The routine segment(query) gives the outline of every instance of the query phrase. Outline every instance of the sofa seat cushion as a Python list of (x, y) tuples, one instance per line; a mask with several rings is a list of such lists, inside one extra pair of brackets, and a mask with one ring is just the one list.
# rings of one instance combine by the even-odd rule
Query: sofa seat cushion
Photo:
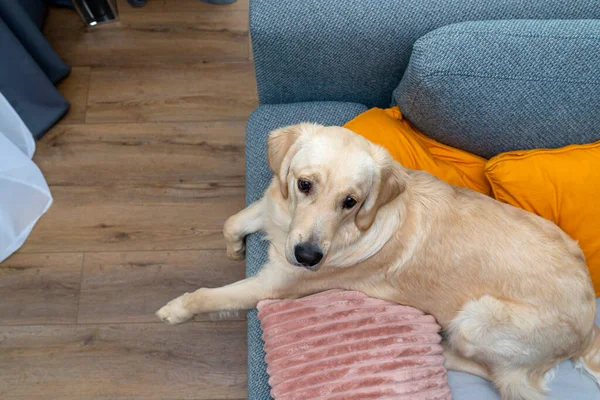
[(501, 21), (466, 22), (442, 27), (423, 36), (414, 45), (409, 65), (400, 84), (393, 95), (405, 117), (423, 133), (445, 144), (489, 158), (503, 152), (541, 148), (556, 148), (576, 143), (583, 144), (600, 140), (600, 24), (600, 20), (509, 20)]
[[(354, 103), (323, 102), (277, 105), (265, 105), (258, 108), (251, 116), (248, 122), (246, 137), (246, 200), (248, 204), (260, 198), (268, 185), (272, 176), (268, 165), (266, 153), (266, 139), (270, 131), (278, 127), (307, 121), (330, 125), (343, 125), (361, 113), (366, 112), (367, 107)], [(257, 309), (248, 311), (248, 400), (266, 400), (271, 399), (265, 360), (264, 343), (261, 337), (262, 333), (257, 316)], [(558, 366), (554, 380), (549, 385), (549, 399), (600, 400), (600, 390), (592, 379), (574, 368), (572, 361), (565, 361)], [(460, 372), (448, 371), (449, 383), (454, 400), (500, 400), (499, 396), (491, 383), (475, 376)], [(262, 240), (261, 234), (252, 234), (247, 239), (247, 276), (254, 275), (267, 260), (268, 242)], [(596, 323), (600, 322), (597, 316)]]

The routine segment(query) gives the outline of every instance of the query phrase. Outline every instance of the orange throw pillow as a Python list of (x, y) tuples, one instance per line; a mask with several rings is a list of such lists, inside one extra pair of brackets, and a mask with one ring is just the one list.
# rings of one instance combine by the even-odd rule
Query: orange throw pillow
[(468, 188), (487, 195), (491, 193), (490, 186), (484, 175), (485, 159), (465, 151), (447, 146), (425, 136), (419, 132), (404, 119), (398, 107), (386, 109), (374, 108), (359, 115), (344, 125), (348, 129), (387, 149), (396, 160), (409, 169), (424, 170), (452, 185)]
[(600, 296), (600, 141), (592, 144), (582, 145), (573, 145), (553, 150), (543, 149), (503, 153), (491, 159), (485, 166), (485, 174), (491, 184), (494, 197), (498, 200), (534, 213), (554, 222), (574, 239), (578, 241), (584, 253), (597, 296)]

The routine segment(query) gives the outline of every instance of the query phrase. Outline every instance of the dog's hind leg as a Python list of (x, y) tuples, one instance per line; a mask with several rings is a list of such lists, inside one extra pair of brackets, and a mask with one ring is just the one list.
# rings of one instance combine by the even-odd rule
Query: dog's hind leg
[(236, 260), (243, 260), (245, 257), (245, 237), (250, 234), (264, 229), (264, 217), (265, 199), (262, 198), (251, 205), (234, 215), (228, 218), (224, 226), (223, 231), (227, 246), (227, 255), (229, 259)]
[(448, 331), (448, 339), (453, 349), (463, 357), (484, 365), (489, 371), (489, 376), (500, 392), (501, 396), (504, 400), (536, 400), (545, 398), (544, 376), (553, 366), (553, 349), (541, 341), (539, 331), (545, 327), (537, 311), (529, 305), (501, 300), (491, 296), (482, 296), (481, 298), (467, 302), (463, 308), (450, 324)]
[(446, 342), (442, 343), (444, 349), (443, 354), (445, 361), (445, 365), (446, 369), (456, 371), (464, 372), (478, 376), (491, 382), (492, 378), (487, 367), (470, 359), (466, 358), (461, 355)]

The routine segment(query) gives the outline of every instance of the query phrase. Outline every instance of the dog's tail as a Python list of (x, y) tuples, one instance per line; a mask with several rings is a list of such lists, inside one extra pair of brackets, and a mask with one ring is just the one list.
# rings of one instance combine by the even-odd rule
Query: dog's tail
[(594, 326), (591, 340), (584, 351), (578, 358), (574, 360), (577, 368), (580, 368), (595, 379), (596, 383), (600, 384), (600, 329), (598, 326)]

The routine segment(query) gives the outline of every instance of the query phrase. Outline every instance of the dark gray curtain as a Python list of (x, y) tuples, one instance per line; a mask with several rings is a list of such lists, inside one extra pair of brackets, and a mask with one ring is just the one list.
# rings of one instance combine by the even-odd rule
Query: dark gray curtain
[(70, 71), (70, 67), (63, 63), (42, 34), (41, 30), (46, 13), (46, 4), (44, 0), (0, 0), (0, 91), (20, 116), (36, 139), (41, 137), (68, 110), (69, 104), (55, 88), (55, 84), (67, 76)]

